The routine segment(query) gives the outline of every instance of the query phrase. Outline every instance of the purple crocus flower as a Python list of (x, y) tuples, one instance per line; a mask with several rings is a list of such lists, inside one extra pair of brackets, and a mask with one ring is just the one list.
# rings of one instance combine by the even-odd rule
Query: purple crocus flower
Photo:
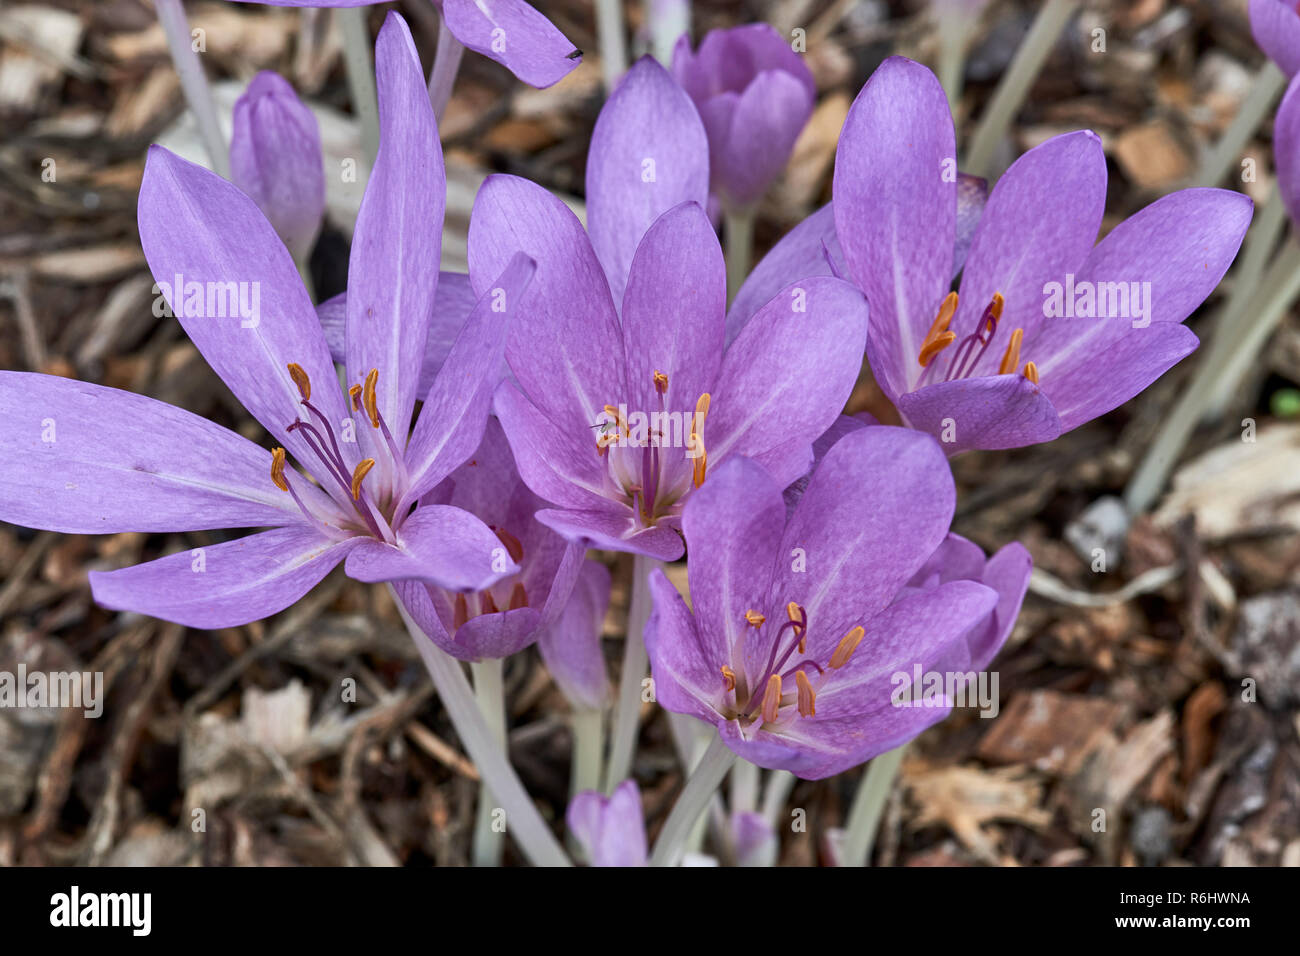
[(245, 92), (235, 103), (230, 151), (231, 181), (257, 204), (298, 263), (310, 253), (324, 215), (326, 201), (322, 150), (317, 120), (286, 80), (274, 72), (264, 71), (256, 75)]
[(802, 59), (772, 26), (762, 23), (710, 31), (693, 54), (688, 35), (680, 36), (673, 53), (672, 73), (694, 101), (709, 139), (712, 189), (724, 207), (742, 211), (753, 206), (782, 171), (812, 111), (816, 97), (814, 78)]
[(1250, 0), (1248, 9), (1251, 32), (1257, 44), (1290, 79), (1300, 72), (1300, 10), (1294, 0)]
[(901, 428), (849, 425), (815, 469), (789, 517), (779, 484), (753, 462), (738, 458), (720, 469), (686, 506), (684, 520), (693, 613), (660, 570), (651, 574), (654, 609), (645, 634), (658, 702), (670, 711), (692, 715), (716, 726), (727, 746), (750, 762), (813, 779), (834, 775), (907, 741), (948, 714), (951, 698), (927, 702), (938, 706), (900, 707), (892, 698), (898, 674), (927, 673), (967, 674), (986, 665), (1008, 634), (1027, 583), (1030, 561), (1021, 547), (1012, 545), (985, 565), (974, 546), (948, 534), (956, 495), (942, 449), (929, 437)]
[(582, 566), (583, 549), (571, 544), (533, 518), (536, 511), (544, 505), (520, 480), (499, 422), (490, 418), (474, 455), (419, 501), (422, 507), (452, 506), (480, 518), (496, 535), (518, 570), (476, 592), (436, 586), (420, 579), (398, 582), (394, 588), (423, 631), (447, 653), (466, 661), (506, 657), (532, 644), (565, 610)]
[(699, 119), (679, 86), (653, 61), (645, 58), (632, 68), (598, 119), (588, 162), (589, 237), (567, 207), (540, 187), (513, 177), (491, 176), (480, 190), (470, 223), (470, 274), (476, 293), (499, 266), (521, 250), (538, 262), (537, 275), (506, 349), (514, 380), (499, 387), (494, 404), (526, 484), (557, 508), (541, 510), (538, 519), (571, 539), (670, 561), (681, 555), (680, 516), (683, 503), (721, 461), (739, 454), (754, 458), (785, 485), (808, 469), (812, 439), (831, 425), (854, 385), (861, 361), (853, 346), (865, 340), (865, 302), (850, 284), (827, 276), (794, 283), (764, 305), (724, 355), (725, 269), (717, 238), (702, 208), (707, 186), (707, 154)]
[[(444, 24), (462, 45), (502, 64), (524, 83), (543, 89), (558, 82), (581, 62), (581, 54), (547, 18), (524, 0), (430, 0), (442, 15)], [(288, 7), (356, 7), (373, 5), (384, 0), (235, 0), (235, 2), (255, 2)]]
[(571, 833), (583, 848), (591, 865), (597, 867), (638, 867), (648, 865), (648, 849), (640, 793), (634, 780), (627, 780), (620, 784), (608, 798), (596, 790), (583, 791), (571, 799), (566, 815), (566, 820)]
[[(1120, 224), (1094, 247), (1105, 204), (1106, 168), (1100, 140), (1091, 131), (1059, 135), (1023, 155), (997, 183), (976, 225), (957, 293), (950, 292), (959, 207), (953, 125), (943, 90), (928, 68), (895, 56), (885, 61), (858, 94), (838, 143), (832, 214), (848, 275), (864, 291), (871, 306), (868, 357), (878, 383), (910, 426), (940, 437), (949, 455), (972, 448), (1010, 448), (1049, 440), (1131, 399), (1197, 346), (1196, 336), (1181, 324), (1214, 289), (1234, 257), (1251, 217), (1252, 203), (1238, 192), (1191, 188), (1163, 197)], [(807, 262), (825, 242), (817, 228), (792, 232), (782, 243), (817, 243), (814, 250), (783, 249), (774, 261)]]
[[(409, 32), (400, 17), (391, 14), (378, 38), (376, 54), (383, 140), (357, 223), (350, 269), (347, 392), (342, 390), (308, 295), (282, 242), (252, 201), (227, 181), (156, 146), (150, 150), (139, 201), (139, 228), (146, 259), (192, 342), (243, 405), (281, 443), (273, 452), (180, 409), (134, 394), (54, 377), (14, 372), (0, 373), (4, 407), (25, 410), (0, 424), (8, 453), (0, 467), (0, 520), (67, 533), (163, 532), (224, 528), (271, 528), (259, 533), (117, 571), (89, 575), (99, 603), (204, 628), (235, 626), (276, 613), (302, 596), (342, 560), (350, 576), (368, 582), (416, 580), (451, 590), (480, 590), (519, 570), (499, 537), (466, 510), (439, 504), (414, 506), (469, 456), (481, 438), (507, 320), (486, 297), (474, 311), (425, 399), (422, 412), (407, 442), (437, 268), (444, 197), (443, 166), (432, 113)], [(529, 282), (532, 264), (520, 256), (500, 276), (497, 299), (514, 307)], [(289, 454), (320, 483), (312, 483), (286, 464)]]

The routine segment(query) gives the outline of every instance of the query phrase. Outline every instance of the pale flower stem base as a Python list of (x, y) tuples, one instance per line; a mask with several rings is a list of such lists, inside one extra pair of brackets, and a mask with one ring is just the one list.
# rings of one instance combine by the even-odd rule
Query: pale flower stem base
[(733, 813), (756, 811), (760, 782), (760, 771), (757, 766), (743, 759), (738, 759), (731, 771), (731, 797), (730, 808)]
[(409, 616), (396, 594), (392, 595), (465, 750), (477, 768), (485, 784), (493, 791), (497, 803), (505, 810), (508, 833), (530, 863), (540, 866), (568, 866), (572, 864), (512, 769), (503, 750), (495, 741), (491, 730), (480, 711), (473, 692), (459, 662), (438, 648)]
[(770, 772), (763, 798), (762, 809), (762, 814), (766, 821), (775, 829), (782, 825), (781, 815), (798, 778), (788, 771), (781, 770)]
[(882, 812), (908, 746), (904, 744), (896, 749), (880, 754), (871, 761), (863, 775), (849, 813), (841, 856), (841, 866), (867, 866), (876, 837)]
[(1286, 75), (1269, 59), (1256, 75), (1250, 91), (1227, 129), (1201, 161), (1192, 183), (1196, 186), (1214, 187), (1222, 180), (1238, 160), (1244, 147), (1267, 116), (1287, 85)]
[(645, 0), (645, 18), (650, 27), (651, 53), (664, 67), (670, 67), (676, 42), (681, 35), (690, 31), (691, 6), (689, 0)]
[(728, 304), (733, 300), (749, 274), (751, 264), (754, 227), (754, 211), (749, 210), (741, 212), (724, 212), (724, 244), (727, 276)]
[(1079, 5), (1080, 0), (1048, 0), (1041, 7), (1028, 33), (1018, 48), (982, 116), (970, 143), (965, 161), (961, 168), (967, 173), (986, 178), (992, 178), (994, 158), (1012, 120), (1025, 99), (1062, 30)]
[[(1283, 247), (1266, 274), (1247, 285), (1242, 278), (1235, 280), (1234, 293), (1216, 319), (1213, 342), (1151, 445), (1125, 491), (1125, 505), (1132, 516), (1141, 514), (1154, 504), (1186, 443), (1221, 394), (1230, 396), (1300, 290), (1300, 249), (1293, 240)], [(1271, 206), (1267, 207), (1256, 228), (1266, 228)], [(1248, 267), (1254, 247), (1248, 249), (1242, 267)]]
[[(685, 774), (689, 775), (702, 756), (709, 740), (716, 732), (714, 728), (688, 715), (668, 712), (669, 727), (678, 760)], [(725, 843), (727, 817), (721, 794), (713, 794), (707, 817), (708, 829), (717, 845), (722, 847)], [(691, 835), (686, 847), (686, 852), (700, 852), (703, 846), (705, 833), (698, 828)]]
[(607, 795), (630, 774), (635, 750), (641, 703), (642, 682), (646, 676), (648, 661), (644, 640), (644, 630), (650, 615), (652, 604), (649, 592), (649, 574), (662, 563), (642, 555), (635, 555), (627, 635), (625, 644), (618, 696), (611, 738), (611, 748), (603, 788)]
[(696, 764), (661, 831), (649, 861), (651, 866), (674, 866), (679, 863), (689, 838), (713, 796), (736, 759), (736, 755), (725, 744), (720, 736), (715, 735), (701, 759)]
[(962, 14), (953, 10), (940, 17), (936, 26), (939, 44), (937, 75), (946, 93), (950, 108), (955, 118), (962, 95), (968, 47), (976, 17)]
[(429, 77), (428, 88), (433, 111), (437, 120), (441, 122), (448, 104), (465, 48), (451, 32), (444, 19), (440, 25), (433, 64)]
[[(498, 746), (507, 754), (503, 667), (502, 659), (488, 659), (471, 664), (475, 697), (484, 719)], [(480, 788), (475, 828), (472, 846), (473, 865), (481, 867), (499, 866), (501, 862), (504, 834), (494, 829), (497, 803), (488, 786), (484, 783)]]
[(580, 709), (574, 711), (571, 718), (574, 741), (571, 768), (571, 797), (579, 793), (600, 788), (604, 741), (603, 729), (604, 717), (602, 710)]
[(372, 58), (372, 43), (367, 24), (367, 7), (335, 8), (342, 36), (346, 74), (354, 110), (360, 125), (362, 146), (369, 166), (373, 169), (379, 145), (379, 123), (376, 86)]
[(187, 104), (194, 116), (213, 171), (227, 180), (230, 176), (229, 151), (223, 134), (212, 95), (199, 55), (194, 49), (190, 28), (181, 0), (155, 0), (155, 6)]
[(611, 93), (627, 69), (627, 54), (622, 0), (596, 0), (596, 20), (599, 49), (606, 95)]

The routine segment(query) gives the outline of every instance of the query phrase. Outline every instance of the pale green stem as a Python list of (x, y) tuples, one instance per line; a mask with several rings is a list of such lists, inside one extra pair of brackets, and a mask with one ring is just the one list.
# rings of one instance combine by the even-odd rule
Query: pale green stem
[(760, 784), (760, 772), (757, 766), (744, 759), (739, 759), (731, 770), (731, 799), (730, 808), (733, 813), (744, 812), (752, 812), (756, 809)]
[(465, 48), (451, 32), (444, 19), (440, 25), (434, 59), (428, 82), (429, 94), (435, 117), (441, 122), (449, 101)]
[[(499, 657), (471, 663), (471, 670), (476, 701), (496, 744), (505, 752), (507, 747), (503, 673), (503, 662)], [(480, 787), (477, 815), (472, 847), (473, 865), (481, 867), (500, 866), (503, 846), (503, 833), (494, 829), (497, 804), (488, 786), (484, 783)]]
[(1287, 84), (1286, 75), (1269, 59), (1257, 74), (1249, 93), (1222, 136), (1202, 159), (1193, 180), (1193, 185), (1209, 187), (1217, 185), (1236, 162), (1243, 148), (1272, 109)]
[(875, 841), (881, 815), (908, 745), (904, 745), (879, 755), (870, 762), (862, 777), (849, 814), (844, 843), (841, 850), (841, 866), (864, 866), (868, 864)]
[(625, 29), (622, 0), (596, 0), (596, 19), (599, 49), (606, 95), (612, 92), (627, 68), (627, 54), (625, 36)]
[(376, 86), (372, 61), (372, 44), (367, 24), (367, 7), (340, 7), (335, 10), (342, 34), (346, 74), (353, 106), (360, 125), (362, 145), (369, 165), (373, 169), (379, 145), (379, 123)]
[(724, 238), (728, 293), (728, 304), (732, 301), (748, 276), (751, 264), (754, 227), (754, 209), (738, 211), (727, 210), (724, 214)]
[(1079, 0), (1048, 0), (1041, 7), (1025, 38), (1017, 50), (983, 114), (970, 143), (966, 159), (961, 168), (968, 173), (992, 179), (994, 157), (999, 145), (1003, 140), (1013, 118), (1025, 99), (1062, 30), (1079, 5)]
[[(685, 773), (689, 774), (702, 756), (709, 740), (716, 732), (713, 727), (687, 715), (669, 712), (668, 716), (670, 732), (679, 761)], [(720, 794), (715, 794), (710, 804), (708, 816), (708, 827), (718, 847), (725, 845), (727, 829), (727, 814)], [(698, 826), (691, 834), (686, 846), (686, 852), (701, 852), (704, 839), (704, 829)]]
[(650, 614), (652, 605), (649, 589), (649, 575), (661, 562), (642, 555), (635, 555), (628, 622), (619, 689), (611, 737), (611, 748), (603, 788), (607, 794), (631, 774), (641, 706), (642, 683), (646, 676), (648, 661), (644, 640), (644, 630)]
[(651, 54), (664, 66), (670, 66), (675, 45), (679, 37), (690, 30), (691, 7), (689, 0), (645, 0), (645, 18), (650, 27), (651, 41)]
[(939, 15), (936, 27), (939, 42), (937, 75), (946, 93), (950, 109), (955, 115), (963, 92), (964, 74), (971, 33), (977, 17), (962, 14), (960, 4), (955, 3), (948, 5), (932, 4)]
[(772, 771), (769, 776), (763, 798), (762, 813), (767, 822), (775, 828), (782, 823), (781, 815), (787, 801), (797, 781), (796, 777), (788, 771)]
[(1262, 231), (1252, 237), (1228, 301), (1213, 320), (1213, 341), (1171, 413), (1166, 418), (1127, 486), (1123, 500), (1131, 515), (1143, 513), (1156, 501), (1190, 436), (1212, 408), (1218, 395), (1231, 395), (1238, 380), (1295, 297), (1300, 273), (1300, 250), (1292, 240), (1280, 250), (1265, 274), (1260, 277), (1256, 252), (1267, 252), (1277, 234), (1269, 220), (1276, 203), (1269, 203), (1256, 228)]
[(186, 101), (194, 117), (214, 172), (226, 179), (230, 176), (229, 153), (217, 114), (215, 104), (200, 58), (194, 47), (190, 28), (181, 0), (155, 0), (155, 6)]
[(495, 799), (505, 811), (508, 831), (529, 862), (539, 866), (568, 866), (572, 864), (512, 769), (503, 749), (496, 741), (475, 700), (474, 693), (459, 663), (436, 646), (410, 617), (397, 595), (393, 592), (393, 597), (463, 746), (476, 766), (483, 781), (495, 795)]
[(571, 796), (585, 791), (599, 789), (604, 745), (603, 734), (604, 715), (601, 710), (583, 708), (574, 711), (571, 718), (574, 740), (571, 767)]
[(679, 863), (688, 838), (736, 758), (735, 754), (725, 744), (720, 736), (715, 735), (704, 754), (690, 775), (659, 835), (649, 862), (651, 866), (674, 866)]

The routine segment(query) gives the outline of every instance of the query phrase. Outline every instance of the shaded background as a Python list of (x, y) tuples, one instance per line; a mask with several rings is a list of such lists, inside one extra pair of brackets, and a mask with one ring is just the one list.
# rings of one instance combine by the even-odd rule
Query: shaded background
[[(993, 721), (960, 711), (913, 746), (885, 812), (874, 860), (891, 865), (1166, 863), (1300, 865), (1300, 535), (1300, 324), (1287, 316), (1221, 421), (1197, 431), (1155, 512), (1127, 523), (1095, 502), (1121, 492), (1195, 365), (1184, 361), (1138, 399), (1046, 446), (1008, 453), (980, 452), (957, 460), (958, 530), (990, 551), (1014, 538), (1028, 546), (1041, 573), (999, 662), (1003, 712)], [(221, 540), (220, 534), (65, 536), (0, 525), (0, 670), (103, 670), (108, 694), (103, 718), (85, 721), (79, 711), (0, 710), (0, 864), (465, 864), (478, 785), (385, 592), (334, 575), (285, 614), (244, 627), (207, 633), (101, 609), (92, 603), (85, 575)], [(60, 1), (0, 7), (0, 367), (73, 376), (154, 396), (267, 441), (171, 320), (160, 318), (136, 233), (135, 206), (146, 146), (156, 140), (201, 159), (161, 31), (147, 0)], [(1250, 38), (1244, 0), (1089, 2), (1064, 32), (1013, 127), (1016, 154), (1059, 132), (1087, 127), (1101, 134), (1111, 175), (1105, 228), (1186, 181), (1246, 95), (1263, 58)], [(580, 204), (587, 143), (604, 91), (588, 0), (548, 0), (538, 5), (580, 49), (585, 62), (553, 89), (530, 90), (488, 59), (467, 54), (442, 128), (450, 182), (443, 268), (464, 269), (464, 231), (477, 182), (492, 170), (525, 175)], [(882, 58), (897, 52), (934, 65), (938, 42), (923, 2), (695, 2), (694, 34), (755, 19), (803, 29), (820, 99), (788, 168), (759, 211), (759, 252), (828, 198), (836, 138), (852, 98)], [(359, 153), (333, 20), (265, 6), (190, 2), (191, 25), (206, 32), (205, 66), (226, 109), (258, 69), (277, 69), (319, 110), (326, 153), (331, 213), (312, 262), (320, 299), (345, 288), (349, 232), (362, 186), (339, 182), (338, 161)], [(532, 649), (506, 662), (512, 761), (558, 830), (568, 790), (568, 708)], [(993, 0), (974, 35), (957, 120), (960, 145), (1028, 26), (1036, 4)], [(782, 831), (782, 864), (823, 863), (825, 830), (842, 824), (859, 773), (795, 787), (787, 807), (806, 810), (807, 832)], [(682, 784), (662, 713), (648, 704), (636, 764), (652, 836)], [(427, 68), (437, 22), (426, 0), (369, 7), (372, 36), (389, 8), (406, 14)], [(1268, 121), (1241, 156), (1255, 161), (1255, 182), (1225, 182), (1262, 202), (1272, 185)], [(864, 380), (849, 408), (889, 417), (878, 391)], [(626, 616), (623, 567), (605, 631), (620, 636)], [(1198, 333), (1232, 278), (1190, 322)], [(1096, 546), (1112, 556), (1104, 575), (1089, 568)], [(339, 700), (344, 678), (356, 680), (357, 703)], [(1240, 440), (1245, 417), (1258, 423), (1255, 443)], [(640, 26), (642, 4), (627, 3), (629, 27)], [(1106, 53), (1090, 49), (1096, 28), (1105, 31)], [(1105, 832), (1092, 830), (1097, 808), (1107, 812)]]

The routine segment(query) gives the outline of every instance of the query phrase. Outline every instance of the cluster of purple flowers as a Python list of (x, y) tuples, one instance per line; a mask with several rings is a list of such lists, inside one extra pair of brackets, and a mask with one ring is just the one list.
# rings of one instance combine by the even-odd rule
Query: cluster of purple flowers
[[(787, 233), (727, 305), (726, 268), (709, 207), (751, 210), (781, 172), (813, 107), (816, 85), (798, 53), (770, 27), (748, 26), (679, 44), (670, 72), (648, 57), (634, 64), (602, 110), (592, 135), (586, 172), (586, 224), (548, 190), (517, 176), (491, 175), (478, 193), (469, 230), (469, 276), (439, 272), (446, 174), (424, 73), (405, 21), (390, 14), (375, 47), (382, 141), (355, 227), (346, 294), (315, 306), (294, 267), (318, 232), (325, 203), (319, 137), (312, 114), (279, 76), (261, 74), (236, 109), (231, 182), (154, 146), (139, 196), (139, 236), (152, 274), (197, 300), (174, 310), (193, 344), (270, 437), (272, 448), (148, 397), (51, 376), (1, 371), (0, 520), (68, 533), (263, 529), (89, 578), (97, 602), (205, 629), (242, 625), (288, 608), (339, 564), (357, 581), (388, 583), (427, 639), (461, 661), (503, 658), (539, 642), (547, 666), (576, 707), (602, 708), (610, 694), (599, 637), (612, 585), (590, 548), (687, 563), (690, 605), (659, 569), (649, 577), (654, 609), (644, 633), (658, 705), (707, 723), (744, 760), (812, 780), (839, 773), (906, 742), (950, 713), (953, 700), (907, 709), (890, 702), (895, 672), (980, 672), (1006, 642), (1029, 584), (1030, 555), (1014, 542), (991, 556), (951, 531), (956, 496), (947, 456), (1047, 442), (1134, 397), (1198, 345), (1183, 321), (1208, 297), (1233, 259), (1251, 218), (1251, 202), (1235, 191), (1190, 188), (1159, 199), (1098, 239), (1108, 185), (1100, 139), (1090, 131), (1060, 135), (1025, 153), (991, 190), (957, 171), (954, 127), (942, 88), (927, 68), (898, 56), (884, 61), (857, 96), (838, 143), (832, 202)], [(570, 42), (522, 0), (440, 0), (446, 25), (460, 40), (538, 86), (559, 81), (576, 63)], [(569, 820), (596, 862), (639, 863), (647, 857), (636, 787), (622, 786), (610, 798), (581, 794)], [(1068, 279), (1073, 285), (1145, 284), (1151, 305), (1143, 323), (1103, 314), (1051, 317), (1043, 290)], [(843, 415), (866, 360), (903, 427)], [(258, 287), (259, 315), (231, 319), (203, 310), (209, 290), (247, 282)], [(1251, 4), (1281, 23), (1271, 37), (1300, 49), (1300, 19), (1273, 0)]]

